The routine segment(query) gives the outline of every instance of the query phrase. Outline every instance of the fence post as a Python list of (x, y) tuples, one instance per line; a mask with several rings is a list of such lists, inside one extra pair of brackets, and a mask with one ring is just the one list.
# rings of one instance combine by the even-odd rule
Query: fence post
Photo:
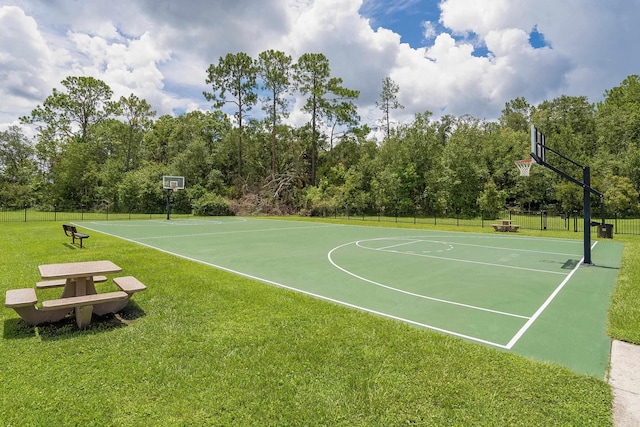
[(57, 221), (57, 204), (55, 204), (53, 205), (54, 209), (54, 221)]
[(24, 222), (27, 222), (27, 205), (25, 202), (24, 207)]

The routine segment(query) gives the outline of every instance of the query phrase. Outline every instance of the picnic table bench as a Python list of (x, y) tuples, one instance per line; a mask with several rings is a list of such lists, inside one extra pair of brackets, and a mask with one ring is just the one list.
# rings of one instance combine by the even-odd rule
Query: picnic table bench
[(136, 292), (145, 290), (146, 286), (133, 276), (117, 277), (112, 280), (121, 290), (107, 293), (96, 293), (94, 283), (107, 281), (106, 276), (98, 275), (121, 272), (121, 268), (110, 261), (94, 261), (87, 262), (43, 265), (39, 267), (42, 278), (55, 280), (48, 280), (36, 283), (36, 289), (42, 289), (65, 286), (61, 298), (43, 301), (41, 307), (36, 306), (38, 299), (34, 288), (13, 289), (6, 291), (5, 307), (14, 309), (27, 324), (35, 326), (44, 323), (58, 322), (75, 310), (76, 323), (81, 330), (90, 324), (92, 313), (100, 316), (121, 311), (129, 302), (131, 296)]
[(72, 237), (72, 244), (75, 244), (76, 239), (78, 239), (80, 243), (80, 248), (84, 247), (83, 246), (83, 239), (89, 238), (89, 235), (83, 233), (79, 233), (74, 225), (68, 224), (63, 224), (63, 229), (65, 233), (68, 237)]
[(492, 228), (493, 227), (495, 231), (502, 232), (517, 232), (520, 226), (518, 225), (513, 225), (511, 220), (501, 220), (501, 224), (492, 224)]

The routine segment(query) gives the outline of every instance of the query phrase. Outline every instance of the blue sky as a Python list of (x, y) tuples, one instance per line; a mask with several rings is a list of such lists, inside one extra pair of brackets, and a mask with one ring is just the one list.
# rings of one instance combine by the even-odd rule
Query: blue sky
[[(115, 97), (134, 95), (147, 100), (160, 115), (212, 108), (203, 97), (207, 67), (226, 54), (244, 52), (254, 57), (266, 49), (281, 50), (296, 59), (303, 53), (320, 52), (329, 58), (332, 75), (342, 78), (346, 87), (359, 90), (358, 109), (364, 123), (374, 125), (381, 115), (375, 106), (384, 77), (391, 77), (400, 89), (398, 96), (405, 109), (393, 112), (396, 123), (410, 122), (416, 113), (432, 112), (435, 119), (441, 114), (468, 115), (487, 120), (497, 119), (506, 102), (522, 96), (532, 105), (563, 95), (586, 96), (593, 102), (600, 101), (605, 91), (620, 84), (628, 75), (640, 73), (640, 55), (635, 55), (640, 32), (636, 20), (640, 13), (640, 2), (588, 0), (561, 3), (556, 0), (265, 0), (108, 0), (3, 0), (0, 9), (0, 129), (16, 123), (46, 98), (67, 76), (86, 75), (101, 79), (112, 88)], [(308, 119), (300, 110), (300, 100), (295, 98), (289, 121), (298, 126)]]
[[(394, 2), (375, 0), (365, 0), (359, 11), (362, 16), (369, 19), (373, 28), (381, 27), (389, 29), (400, 35), (401, 42), (407, 44), (416, 49), (431, 45), (436, 35), (445, 32), (449, 33), (459, 42), (469, 41), (474, 44), (473, 56), (486, 57), (489, 53), (487, 47), (478, 39), (476, 34), (472, 32), (463, 35), (452, 33), (439, 22), (440, 15), (439, 0), (407, 0)], [(544, 34), (540, 33), (536, 24), (529, 33), (529, 42), (533, 48), (542, 48), (550, 46), (545, 39)]]
[(365, 1), (360, 9), (360, 13), (365, 17), (369, 19), (373, 28), (382, 27), (387, 28), (395, 32), (401, 36), (401, 42), (407, 43), (414, 48), (422, 47), (433, 40), (425, 40), (425, 32), (424, 23), (429, 22), (436, 26), (439, 26), (438, 21), (440, 13), (438, 0), (408, 0), (395, 2), (370, 0), (371, 1)]

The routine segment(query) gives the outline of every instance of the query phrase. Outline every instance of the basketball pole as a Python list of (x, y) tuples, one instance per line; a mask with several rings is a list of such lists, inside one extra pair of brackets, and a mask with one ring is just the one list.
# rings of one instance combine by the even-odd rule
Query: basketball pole
[(166, 204), (167, 220), (170, 220), (170, 212), (171, 208), (170, 199), (172, 191), (172, 189), (168, 187), (167, 191)]
[(583, 182), (578, 180), (557, 168), (549, 164), (534, 152), (530, 153), (531, 157), (539, 164), (557, 173), (566, 179), (583, 188), (583, 219), (584, 223), (583, 227), (584, 237), (584, 262), (582, 263), (592, 265), (591, 254), (591, 208), (590, 195), (594, 194), (600, 197), (602, 206), (602, 226), (605, 222), (604, 213), (604, 195), (591, 187), (590, 182), (590, 167), (582, 165), (570, 159), (545, 145), (537, 144), (544, 150), (548, 150), (555, 154), (579, 167), (583, 169)]

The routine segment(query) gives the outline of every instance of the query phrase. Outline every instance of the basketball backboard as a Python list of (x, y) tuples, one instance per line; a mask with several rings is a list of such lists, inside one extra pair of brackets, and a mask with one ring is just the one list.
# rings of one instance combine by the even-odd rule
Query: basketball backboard
[[(546, 162), (546, 139), (545, 135), (538, 131), (534, 125), (531, 125), (531, 153), (535, 155), (539, 159), (543, 161), (541, 162)], [(537, 163), (536, 157), (532, 156), (532, 162)]]
[(163, 176), (162, 179), (163, 189), (180, 190), (184, 189), (185, 180), (183, 176)]

